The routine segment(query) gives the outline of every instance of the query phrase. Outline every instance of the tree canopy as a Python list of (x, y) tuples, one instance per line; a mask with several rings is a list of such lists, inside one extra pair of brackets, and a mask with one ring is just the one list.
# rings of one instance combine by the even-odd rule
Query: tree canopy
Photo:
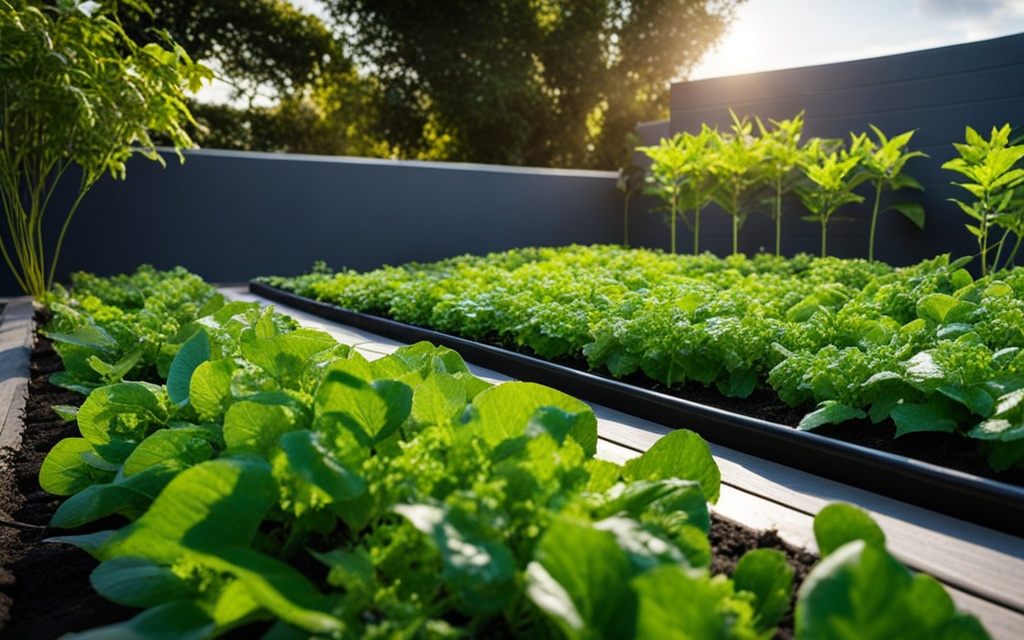
[(380, 118), (388, 140), (405, 153), (421, 152), (443, 136), (450, 159), (503, 164), (614, 168), (624, 160), (636, 123), (665, 116), (670, 80), (686, 75), (725, 31), (740, 0), (447, 0), (443, 3), (412, 0), (324, 0), (343, 33), (347, 53), (379, 82), (383, 96)]
[[(686, 76), (727, 29), (739, 0), (321, 0), (327, 19), (304, 13), (286, 0), (152, 0), (153, 17), (137, 16), (132, 27), (142, 33), (149, 25), (165, 29), (195, 57), (210, 65), (237, 90), (231, 105), (195, 104), (194, 114), (207, 128), (194, 136), (201, 145), (241, 149), (431, 159), (518, 165), (615, 169), (626, 162), (635, 144), (633, 133), (637, 123), (667, 117), (670, 81)], [(271, 103), (254, 99), (261, 93), (275, 96)]]

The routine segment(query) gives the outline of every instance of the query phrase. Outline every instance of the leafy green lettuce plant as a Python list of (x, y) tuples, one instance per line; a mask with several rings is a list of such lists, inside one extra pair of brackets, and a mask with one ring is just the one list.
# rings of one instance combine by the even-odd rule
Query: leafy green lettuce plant
[[(254, 303), (221, 301), (181, 330), (165, 384), (122, 382), (93, 390), (76, 417), (82, 438), (68, 438), (49, 454), (39, 481), (50, 491), (69, 495), (50, 525), (71, 528), (116, 512), (129, 519), (122, 528), (51, 539), (77, 545), (101, 561), (90, 581), (99, 594), (121, 605), (144, 609), (130, 620), (68, 636), (75, 639), (215, 637), (231, 631), (251, 634), (269, 625), (265, 638), (647, 638), (686, 637), (770, 638), (789, 607), (793, 575), (782, 554), (767, 549), (746, 553), (730, 577), (710, 575), (709, 504), (718, 501), (721, 478), (708, 444), (691, 431), (675, 430), (623, 465), (597, 459), (597, 420), (587, 405), (556, 390), (521, 381), (494, 385), (475, 377), (455, 352), (420, 342), (371, 362), (322, 331), (305, 328)], [(884, 535), (868, 515), (849, 505), (832, 505), (815, 518), (815, 536), (824, 559), (798, 591), (797, 638), (848, 637), (988, 637), (975, 618), (958, 613), (939, 582), (910, 572), (884, 549)]]
[(826, 638), (856, 638), (860, 640), (884, 640), (897, 637), (906, 639), (959, 638), (966, 640), (984, 640), (990, 636), (975, 617), (959, 612), (950, 596), (936, 579), (925, 574), (912, 572), (887, 550), (884, 532), (864, 510), (849, 504), (835, 503), (827, 506), (816, 515), (813, 527), (822, 560), (809, 574), (798, 591), (795, 618), (796, 637), (803, 640)]
[[(967, 190), (976, 200), (969, 203), (952, 199), (967, 215), (976, 220), (978, 224), (966, 224), (968, 231), (977, 238), (980, 250), (982, 276), (998, 267), (1000, 252), (1009, 232), (1014, 229), (1017, 233), (1018, 241), (1006, 264), (1011, 263), (1021, 242), (1021, 237), (1024, 230), (1024, 206), (1014, 198), (1015, 191), (1024, 181), (1024, 170), (1018, 166), (1024, 155), (1024, 145), (1009, 145), (1009, 138), (1011, 131), (1010, 125), (1006, 124), (1000, 130), (993, 126), (990, 137), (987, 141), (971, 127), (966, 128), (965, 143), (953, 143), (960, 156), (943, 163), (942, 168), (957, 172), (966, 177), (970, 181), (954, 184)], [(993, 226), (1001, 226), (1005, 229), (995, 259), (990, 266), (988, 254), (991, 248), (989, 235)]]
[[(0, 251), (22, 290), (40, 300), (53, 282), (57, 261), (71, 220), (85, 194), (106, 173), (123, 179), (128, 158), (136, 153), (162, 163), (151, 134), (162, 134), (176, 149), (193, 145), (183, 126), (192, 122), (183, 91), (196, 90), (211, 73), (196, 63), (164, 33), (153, 32), (157, 41), (140, 47), (124, 32), (115, 15), (116, 4), (74, 0), (44, 3), (21, 0), (0, 0), (0, 197), (10, 236), (0, 236)], [(52, 258), (46, 260), (43, 218), (59, 185), (75, 172), (70, 171), (75, 164), (79, 169), (77, 195), (64, 216)], [(143, 0), (127, 0), (123, 3), (141, 11), (149, 11)]]

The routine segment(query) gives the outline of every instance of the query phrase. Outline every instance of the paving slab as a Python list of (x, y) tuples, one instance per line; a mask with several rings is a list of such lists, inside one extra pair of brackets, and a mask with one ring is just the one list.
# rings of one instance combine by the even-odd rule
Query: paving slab
[(33, 315), (34, 311), (30, 297), (3, 300), (7, 305), (0, 320), (0, 451), (7, 449), (15, 450), (20, 446), (25, 398), (28, 382), (30, 356), (34, 330)]

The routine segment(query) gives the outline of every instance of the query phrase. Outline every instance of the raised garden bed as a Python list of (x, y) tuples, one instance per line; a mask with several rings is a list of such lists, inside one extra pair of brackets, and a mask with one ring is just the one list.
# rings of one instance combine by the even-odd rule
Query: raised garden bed
[[(723, 559), (727, 558), (732, 555), (726, 549), (733, 543), (722, 543), (720, 539), (721, 533), (721, 525), (727, 524), (719, 521), (711, 535), (711, 539), (716, 545), (716, 549), (720, 549), (717, 553), (723, 557)], [(12, 626), (10, 632), (16, 634), (11, 637), (39, 637), (39, 628), (29, 629), (22, 627)], [(245, 634), (255, 632), (254, 628), (247, 626), (244, 630), (240, 629), (238, 633), (242, 633), (239, 637), (252, 637)], [(68, 427), (59, 420), (54, 421), (54, 417), (51, 413), (46, 419), (59, 424), (64, 428)], [(51, 507), (57, 507), (62, 501), (59, 499), (53, 499), (49, 501)], [(30, 474), (28, 480), (23, 480), (23, 483), (27, 483), (31, 488), (34, 475)], [(46, 519), (46, 514), (42, 511), (38, 511), (36, 517), (40, 519)], [(786, 637), (787, 632), (784, 626), (780, 631), (778, 637)], [(33, 533), (32, 527), (27, 527), (20, 530), (23, 532)], [(121, 615), (126, 615), (126, 612), (123, 611), (119, 613), (115, 612), (112, 615), (116, 618)], [(106, 523), (96, 523), (95, 526), (99, 527), (108, 525)], [(756, 534), (756, 537), (763, 537), (759, 534)], [(40, 446), (41, 449), (45, 449), (45, 446)], [(31, 525), (35, 523), (22, 523)], [(38, 532), (34, 535), (38, 538)], [(727, 534), (730, 538), (733, 534)], [(77, 571), (81, 574), (81, 568)], [(40, 502), (37, 498), (36, 503)], [(70, 614), (71, 609), (67, 610)], [(38, 494), (40, 492), (33, 490)], [(764, 541), (756, 544), (762, 544)], [(727, 559), (724, 562), (729, 563)], [(772, 537), (768, 536), (769, 540)], [(741, 543), (745, 546), (746, 543)], [(34, 530), (37, 532), (40, 530)], [(73, 619), (73, 615), (70, 617)], [(73, 621), (71, 624), (75, 624)]]
[[(427, 340), (456, 349), (469, 360), (515, 377), (553, 386), (588, 401), (592, 401), (672, 427), (684, 427), (697, 431), (707, 440), (829, 478), (1018, 536), (1024, 534), (1024, 492), (1019, 471), (996, 475), (976, 455), (964, 470), (949, 467), (963, 462), (964, 440), (948, 434), (911, 434), (898, 440), (878, 436), (882, 427), (866, 430), (866, 422), (825, 428), (833, 437), (794, 429), (802, 413), (773, 402), (767, 403), (770, 420), (750, 415), (748, 401), (723, 399), (720, 394), (700, 392), (698, 401), (686, 398), (687, 390), (678, 391), (639, 386), (508, 349), (344, 309), (254, 281), (249, 286), (254, 293), (327, 318), (403, 341)], [(791, 422), (779, 421), (780, 414)]]
[[(60, 440), (78, 434), (75, 425), (62, 419), (52, 411), (52, 405), (80, 403), (81, 395), (48, 384), (48, 375), (61, 370), (60, 362), (48, 340), (35, 338), (31, 355), (29, 383), (25, 409), (23, 442), (16, 453), (11, 452), (0, 467), (0, 514), (25, 526), (0, 528), (0, 630), (4, 638), (32, 640), (51, 638), (128, 619), (138, 610), (113, 604), (98, 595), (89, 585), (88, 576), (98, 563), (85, 552), (69, 545), (46, 543), (44, 538), (56, 532), (45, 527), (64, 499), (43, 492), (37, 487), (39, 470), (46, 453)], [(817, 555), (786, 543), (773, 531), (755, 530), (720, 516), (714, 516), (710, 536), (713, 547), (713, 572), (729, 574), (744, 552), (757, 548), (778, 549), (786, 554), (797, 575), (796, 587), (818, 559)], [(792, 620), (789, 616), (775, 637), (781, 639), (792, 638)], [(94, 524), (90, 531), (122, 524), (117, 518)], [(251, 638), (251, 628), (228, 637)]]

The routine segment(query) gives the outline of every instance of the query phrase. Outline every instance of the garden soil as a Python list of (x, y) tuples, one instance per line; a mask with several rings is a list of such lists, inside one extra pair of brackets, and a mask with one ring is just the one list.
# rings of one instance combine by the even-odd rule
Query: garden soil
[[(138, 611), (110, 603), (94, 592), (87, 578), (97, 563), (88, 554), (70, 545), (46, 542), (46, 538), (62, 532), (45, 528), (62, 499), (42, 491), (38, 483), (39, 468), (48, 451), (61, 439), (79, 435), (74, 424), (63, 421), (50, 407), (57, 405), (82, 403), (81, 395), (49, 385), (48, 375), (60, 369), (60, 361), (46, 339), (38, 336), (31, 357), (29, 390), (25, 410), (23, 440), (19, 451), (0, 460), (0, 636), (5, 640), (45, 640), (127, 619)], [(754, 548), (775, 548), (785, 553), (796, 573), (794, 592), (817, 559), (815, 555), (787, 544), (773, 531), (757, 531), (714, 515), (710, 535), (713, 550), (712, 572), (729, 574), (742, 554)], [(119, 527), (123, 521), (111, 518), (74, 531), (80, 533)], [(791, 616), (780, 627), (775, 638), (786, 639), (793, 637)], [(252, 629), (242, 629), (231, 635), (238, 638), (252, 637)]]

